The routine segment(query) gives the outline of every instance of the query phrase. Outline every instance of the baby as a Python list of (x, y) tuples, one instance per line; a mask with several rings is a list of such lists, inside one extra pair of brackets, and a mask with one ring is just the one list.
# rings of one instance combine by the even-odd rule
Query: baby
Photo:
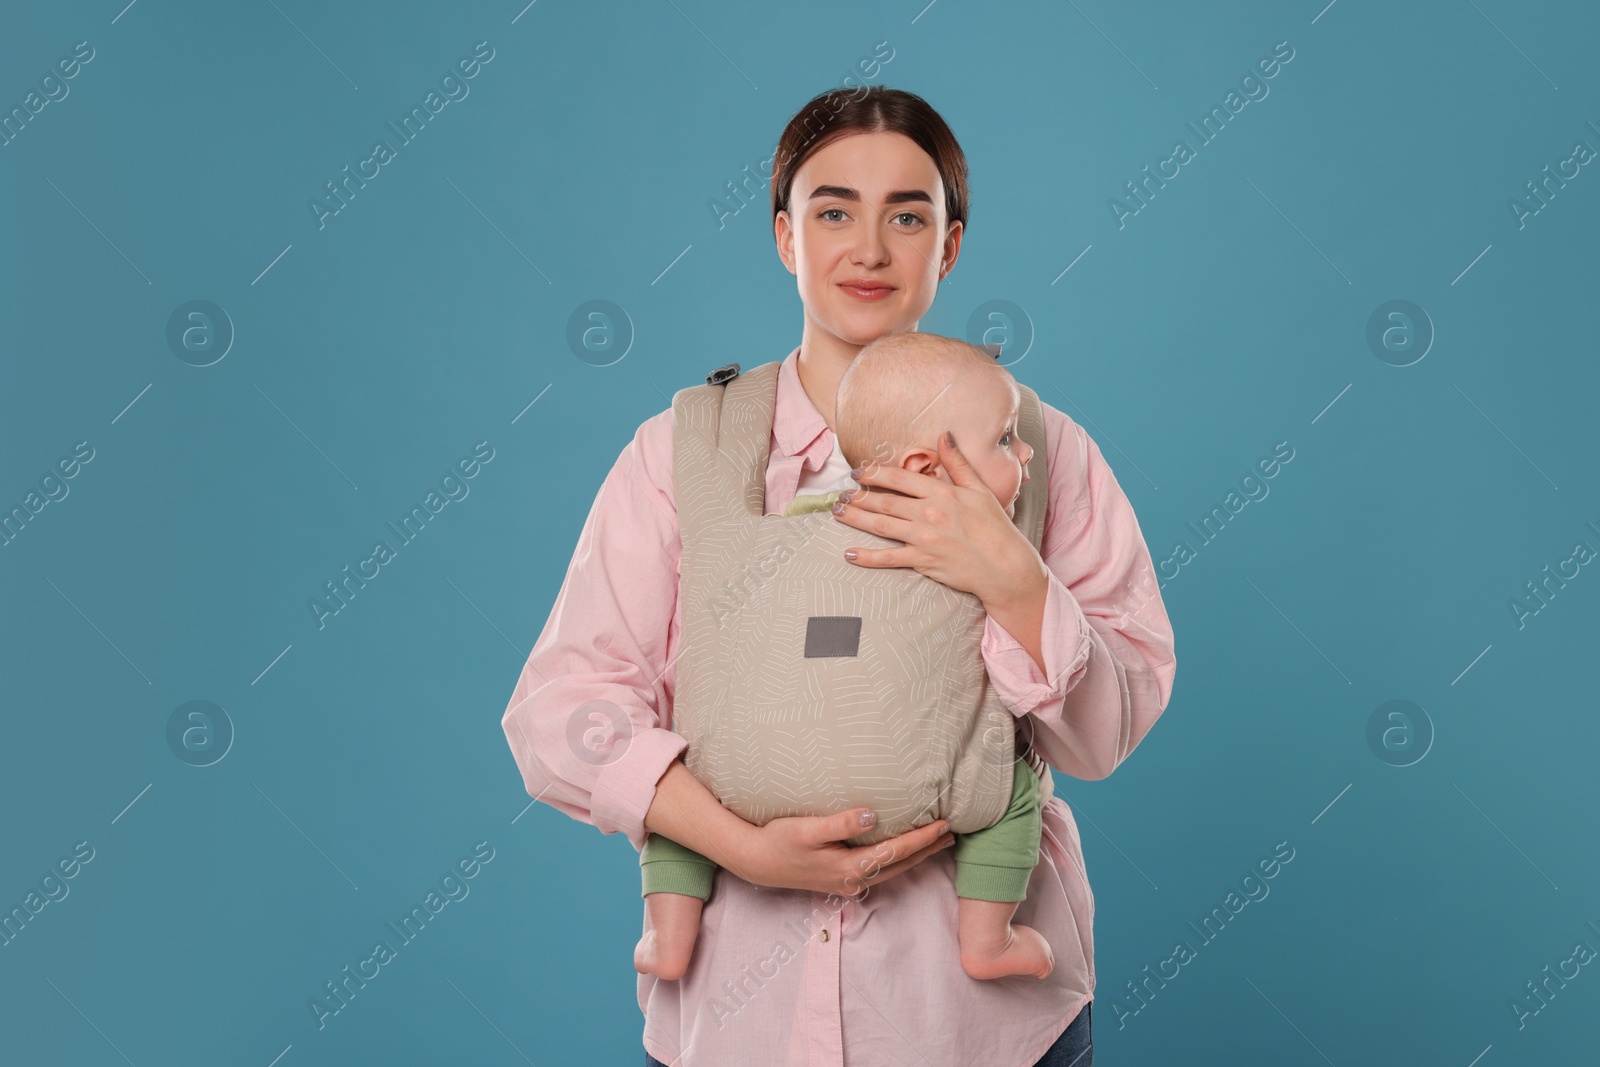
[[(1033, 451), (1016, 432), (1020, 398), (1014, 379), (987, 351), (957, 339), (908, 331), (887, 335), (862, 348), (841, 377), (836, 398), (836, 439), (841, 454), (854, 468), (876, 462), (954, 482), (940, 463), (937, 438), (947, 429), (983, 484), (1012, 518)], [(975, 980), (1023, 974), (1043, 979), (1053, 969), (1053, 952), (1035, 929), (1010, 923), (1037, 862), (1041, 830), (1040, 780), (1032, 768), (1020, 758), (1013, 767), (1013, 796), (1005, 814), (990, 828), (956, 836), (954, 852), (961, 966)], [(635, 970), (673, 981), (688, 968), (697, 936), (703, 903), (709, 897), (715, 865), (707, 857), (652, 832), (640, 854), (643, 890), (653, 929), (636, 945)], [(831, 509), (842, 492), (858, 485), (846, 476), (832, 491), (796, 496), (784, 514), (795, 515)], [(975, 642), (969, 654), (982, 656)], [(872, 493), (894, 493), (875, 486)]]

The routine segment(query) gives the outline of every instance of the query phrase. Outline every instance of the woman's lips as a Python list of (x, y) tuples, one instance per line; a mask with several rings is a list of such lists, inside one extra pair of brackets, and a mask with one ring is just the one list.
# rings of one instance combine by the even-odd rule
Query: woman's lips
[(839, 288), (856, 299), (868, 302), (874, 302), (884, 299), (894, 291), (893, 287), (885, 286), (878, 286), (868, 287), (846, 283), (842, 283)]

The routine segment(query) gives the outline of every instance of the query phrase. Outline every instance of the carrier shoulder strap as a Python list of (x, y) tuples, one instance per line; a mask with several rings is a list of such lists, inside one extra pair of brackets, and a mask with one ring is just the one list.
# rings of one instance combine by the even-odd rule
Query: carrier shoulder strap
[(765, 476), (775, 404), (776, 379), (781, 363), (775, 360), (741, 374), (736, 363), (719, 369), (707, 377), (707, 384), (680, 389), (673, 397), (675, 497), (681, 537), (686, 545), (709, 527), (746, 517), (761, 518), (764, 509)]
[(1033, 454), (1027, 467), (1029, 478), (1023, 485), (1014, 513), (1014, 523), (1036, 548), (1042, 550), (1042, 539), (1048, 502), (1048, 480), (1047, 451), (1041, 404), (1035, 391), (1028, 386), (1018, 382), (1020, 397), (1018, 420), (1019, 435), (1030, 445)]
[[(1036, 548), (1042, 551), (1042, 538), (1048, 501), (1048, 461), (1041, 403), (1035, 391), (1018, 381), (1019, 397), (1018, 432), (1033, 449), (1028, 468), (1029, 479), (1022, 488), (1014, 514), (1014, 522)], [(1047, 803), (1054, 795), (1053, 780), (1049, 766), (1031, 743), (1036, 721), (1030, 716), (1022, 716), (1017, 723), (1016, 741), (1017, 751), (1041, 780), (1041, 804)]]

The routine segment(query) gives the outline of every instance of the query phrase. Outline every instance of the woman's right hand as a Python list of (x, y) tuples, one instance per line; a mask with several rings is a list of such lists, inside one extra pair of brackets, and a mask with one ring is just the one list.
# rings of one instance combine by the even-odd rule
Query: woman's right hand
[(852, 846), (844, 842), (867, 831), (857, 817), (869, 808), (856, 808), (828, 816), (800, 816), (775, 819), (748, 835), (740, 859), (738, 875), (754, 884), (851, 896), (904, 871), (955, 841), (942, 819), (872, 845)]

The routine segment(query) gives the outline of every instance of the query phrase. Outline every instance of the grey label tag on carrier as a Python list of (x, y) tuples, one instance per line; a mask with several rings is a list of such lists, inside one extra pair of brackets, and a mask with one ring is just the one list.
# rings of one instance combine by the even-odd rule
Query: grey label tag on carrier
[(814, 616), (808, 618), (804, 656), (808, 658), (819, 657), (852, 657), (858, 655), (862, 618), (857, 616)]

